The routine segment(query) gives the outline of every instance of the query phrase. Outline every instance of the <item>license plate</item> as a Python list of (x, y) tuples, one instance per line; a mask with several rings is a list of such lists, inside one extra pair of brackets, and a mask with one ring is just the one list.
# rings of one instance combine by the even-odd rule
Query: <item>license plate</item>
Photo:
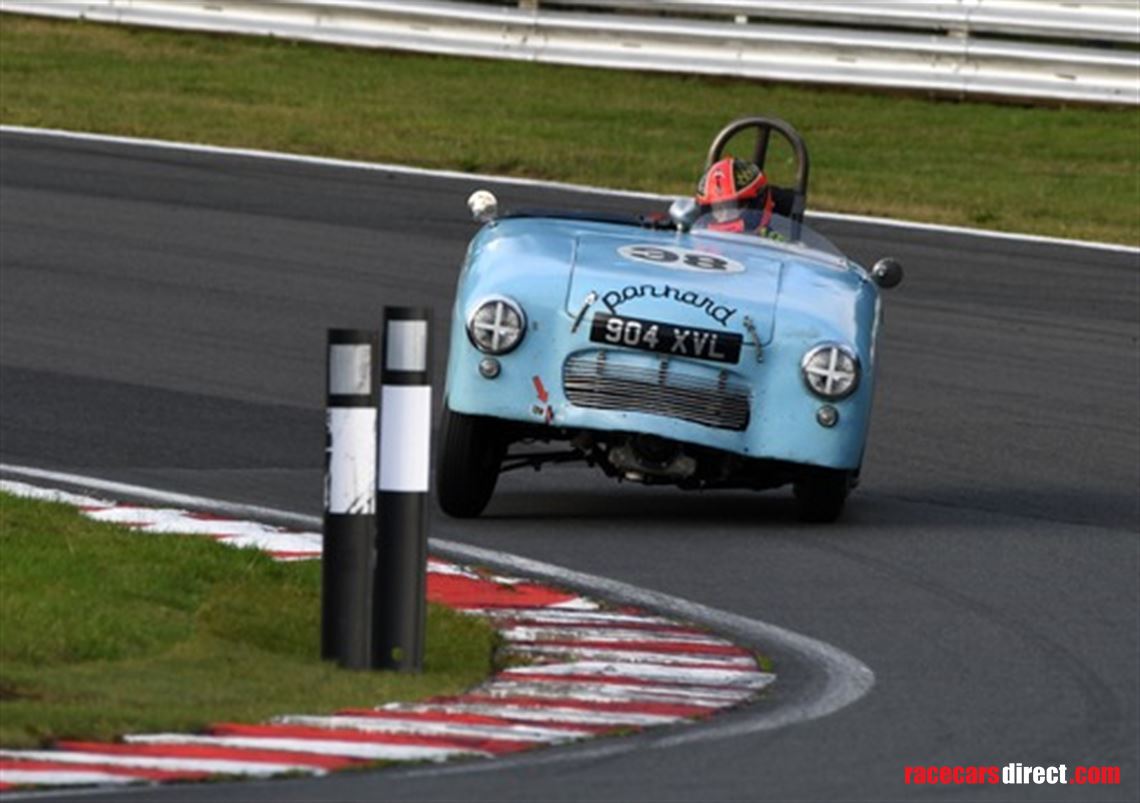
[(590, 332), (590, 341), (665, 354), (672, 356), (694, 358), (733, 364), (738, 363), (743, 340), (741, 335), (642, 319), (614, 315), (609, 313), (601, 312), (594, 315)]

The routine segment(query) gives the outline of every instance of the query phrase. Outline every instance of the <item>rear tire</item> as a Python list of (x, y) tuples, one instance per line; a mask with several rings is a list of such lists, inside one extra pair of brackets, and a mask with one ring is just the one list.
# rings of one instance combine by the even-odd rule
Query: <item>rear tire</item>
[(820, 468), (812, 470), (794, 484), (794, 491), (797, 502), (797, 510), (799, 519), (804, 522), (817, 523), (830, 523), (836, 521), (842, 513), (848, 494), (852, 486), (853, 472), (845, 470), (825, 469)]
[(436, 486), (440, 507), (448, 515), (457, 518), (471, 518), (479, 516), (485, 508), (493, 494), (506, 446), (500, 426), (495, 419), (452, 412), (445, 403), (441, 431), (442, 447), (436, 467)]

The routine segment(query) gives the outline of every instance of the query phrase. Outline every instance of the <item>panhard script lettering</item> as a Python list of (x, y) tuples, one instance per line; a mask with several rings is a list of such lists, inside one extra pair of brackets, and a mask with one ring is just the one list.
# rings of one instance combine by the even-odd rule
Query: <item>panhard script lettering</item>
[(645, 298), (665, 299), (702, 310), (711, 318), (726, 327), (738, 310), (723, 304), (718, 304), (711, 297), (692, 291), (685, 291), (667, 284), (663, 285), (641, 284), (643, 285), (630, 285), (620, 289), (608, 291), (602, 295), (602, 302), (614, 313), (620, 305), (636, 299)]

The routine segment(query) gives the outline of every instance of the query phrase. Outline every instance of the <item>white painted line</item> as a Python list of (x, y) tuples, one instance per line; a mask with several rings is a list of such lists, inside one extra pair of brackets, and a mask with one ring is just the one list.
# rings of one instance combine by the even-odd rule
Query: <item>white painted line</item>
[(506, 654), (537, 656), (567, 656), (572, 655), (576, 658), (611, 663), (637, 663), (668, 664), (682, 666), (717, 664), (727, 669), (754, 670), (757, 666), (755, 660), (745, 656), (724, 656), (663, 652), (638, 651), (603, 648), (567, 646), (554, 646), (538, 644), (515, 644), (505, 650)]
[(599, 711), (594, 711), (572, 708), (516, 706), (487, 703), (457, 703), (449, 703), (418, 705), (414, 708), (386, 709), (391, 710), (429, 710), (444, 713), (486, 715), (521, 721), (604, 726), (627, 726), (650, 727), (681, 721), (683, 717), (665, 715)]
[(501, 585), (516, 585), (522, 583), (529, 582), (521, 578), (515, 578), (498, 575), (488, 575), (483, 578)]
[(753, 691), (745, 689), (702, 689), (696, 690), (683, 688), (602, 684), (583, 682), (561, 683), (546, 681), (538, 682), (516, 681), (498, 679), (475, 690), (479, 695), (497, 697), (529, 697), (543, 699), (562, 699), (586, 702), (604, 702), (658, 703), (701, 706), (711, 708), (730, 706), (753, 696)]
[[(578, 731), (512, 724), (492, 725), (482, 725), (447, 721), (340, 715), (336, 716), (320, 716), (291, 715), (274, 718), (275, 723), (331, 729), (344, 729), (375, 733), (396, 733), (441, 736), (471, 737), (542, 743), (557, 743), (592, 736), (591, 731)], [(423, 709), (413, 709), (408, 709), (414, 713)]]
[(268, 549), (276, 546), (274, 539), (288, 539), (295, 545), (304, 545), (320, 547), (321, 537), (318, 533), (294, 533), (270, 526), (249, 521), (197, 518), (184, 510), (121, 506), (113, 506), (89, 512), (89, 517), (99, 521), (137, 526), (148, 532), (161, 533), (199, 534), (231, 537), (242, 536), (262, 540)]
[(677, 622), (671, 619), (655, 616), (597, 611), (590, 612), (565, 611), (548, 608), (490, 608), (488, 609), (470, 609), (473, 612), (499, 619), (505, 618), (530, 623), (543, 624), (547, 623), (556, 625), (570, 623), (576, 626), (585, 623), (666, 626), (677, 626)]
[[(67, 139), (247, 158), (292, 162), (319, 166), (445, 179), (463, 180), (467, 182), (530, 187), (656, 201), (668, 201), (675, 197), (656, 193), (620, 190), (589, 185), (578, 185), (570, 183), (411, 167), (393, 164), (367, 162), (292, 154), (255, 149), (233, 148), (192, 143), (7, 125), (0, 125), (0, 133)], [(1077, 240), (1019, 233), (1013, 233), (840, 213), (810, 212), (808, 218), (849, 222), (992, 239), (1090, 249), (1129, 254), (1140, 254), (1140, 247), (1111, 243)]]
[[(264, 525), (258, 525), (252, 522), (198, 519), (188, 515), (183, 511), (169, 511), (169, 515), (155, 518), (148, 522), (144, 517), (134, 517), (142, 532), (161, 534), (174, 533), (223, 537), (233, 540), (247, 540), (253, 543), (263, 544), (265, 549), (282, 548), (281, 542), (296, 547), (305, 546), (319, 550), (320, 540), (316, 534), (297, 534), (284, 532)], [(118, 519), (109, 509), (89, 514), (92, 518), (103, 521), (114, 522)]]
[(478, 689), (480, 695), (500, 697), (523, 696), (546, 699), (561, 699), (604, 702), (656, 702), (699, 705), (713, 708), (731, 705), (754, 696), (750, 689), (730, 688), (695, 688), (679, 686), (661, 686), (600, 683), (579, 680), (563, 682), (497, 679)]
[[(265, 536), (243, 535), (225, 535), (219, 539), (222, 543), (239, 548), (253, 548), (269, 552), (290, 552), (307, 553), (310, 558), (320, 558), (322, 551), (321, 544), (312, 542), (312, 534), (274, 534)], [(146, 532), (156, 532), (151, 528), (147, 528)]]
[[(140, 769), (148, 769), (179, 772), (203, 772), (213, 774), (268, 776), (293, 772), (302, 772), (310, 774), (324, 774), (323, 770), (304, 764), (253, 762), (225, 759), (168, 757), (60, 750), (48, 751), (0, 750), (0, 755), (14, 760), (37, 761), (76, 764), (92, 764)], [(125, 741), (135, 741), (130, 736)]]
[(599, 609), (599, 604), (590, 600), (580, 597), (575, 598), (556, 603), (546, 606), (547, 609), (559, 609), (577, 611), (587, 611)]
[[(146, 734), (126, 736), (124, 740), (130, 743), (149, 744), (190, 744), (226, 747), (274, 750), (375, 760), (408, 761), (442, 761), (461, 756), (477, 756), (490, 757), (490, 753), (474, 749), (334, 740), (251, 736), (199, 736), (176, 734)], [(276, 772), (288, 772), (288, 768)]]
[(508, 677), (525, 679), (526, 675), (564, 675), (660, 682), (699, 686), (722, 686), (759, 689), (769, 685), (774, 679), (774, 675), (756, 670), (754, 665), (750, 668), (735, 668), (713, 669), (597, 661), (577, 661), (568, 663), (513, 667), (503, 672)]
[(682, 633), (665, 630), (543, 626), (536, 627), (517, 625), (498, 630), (500, 634), (506, 641), (535, 642), (573, 640), (584, 641), (613, 642), (616, 647), (622, 642), (645, 643), (683, 643), (697, 646), (702, 645), (731, 647), (736, 646), (730, 641), (706, 634)]
[(3, 480), (0, 484), (0, 489), (20, 497), (42, 501), (66, 504), (82, 508), (98, 508), (113, 507), (114, 503), (93, 497), (75, 494), (57, 490), (40, 488), (40, 487), (18, 482)]
[(93, 133), (8, 125), (0, 125), (0, 133), (162, 149), (214, 155), (298, 163), (317, 166), (363, 171), (499, 184), (503, 185), (542, 188), (651, 200), (662, 200), (669, 197), (655, 193), (618, 190), (600, 187), (534, 179), (412, 167), (398, 164), (368, 162), (254, 149), (219, 146), (197, 143), (130, 137)]
[[(980, 229), (944, 224), (938, 224), (846, 213), (816, 211), (805, 213), (809, 224), (814, 219), (935, 233), (947, 234), (993, 240), (1059, 246), (1102, 251), (1140, 256), (1140, 247), (1115, 243), (1080, 240), (1032, 234)], [(1134, 267), (1140, 267), (1139, 260)]]
[[(147, 778), (129, 776), (93, 771), (40, 770), (0, 769), (0, 783), (18, 785), (31, 785), (56, 786), (125, 784), (151, 783)], [(4, 799), (9, 799), (9, 794), (3, 793)]]
[(459, 576), (475, 580), (479, 580), (483, 579), (479, 574), (465, 567), (462, 567), (450, 562), (429, 558), (427, 569), (428, 573), (451, 576)]
[[(269, 552), (307, 552), (318, 558), (321, 553), (323, 539), (319, 534), (283, 531), (279, 528), (248, 521), (203, 519), (195, 517), (182, 510), (113, 505), (104, 502), (107, 506), (85, 512), (86, 516), (97, 521), (136, 527), (140, 533), (159, 534), (205, 535), (217, 538), (228, 545), (241, 548), (255, 548)], [(20, 496), (77, 504), (77, 500), (87, 500), (83, 497), (57, 493), (55, 497), (27, 492), (32, 486), (0, 480), (0, 489)]]
[(137, 500), (214, 512), (230, 516), (286, 523), (290, 526), (311, 529), (320, 529), (322, 520), (318, 517), (286, 512), (270, 508), (233, 503), (201, 497), (152, 489), (130, 484), (98, 479), (75, 474), (0, 463), (0, 473), (6, 473), (27, 478), (65, 484), (119, 496), (124, 496)]

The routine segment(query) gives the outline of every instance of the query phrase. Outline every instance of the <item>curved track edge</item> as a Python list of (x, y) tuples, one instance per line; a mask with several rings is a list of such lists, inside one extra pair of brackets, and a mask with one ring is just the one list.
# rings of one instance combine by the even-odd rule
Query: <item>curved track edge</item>
[[(0, 133), (54, 138), (260, 159), (292, 162), (329, 167), (492, 183), (500, 185), (543, 188), (591, 194), (666, 202), (673, 200), (676, 196), (644, 191), (634, 191), (565, 182), (417, 167), (391, 163), (381, 163), (271, 151), (259, 149), (209, 145), (208, 144), (0, 124)], [(1071, 247), (1140, 255), (1140, 247), (1115, 243), (1080, 240), (1024, 233), (1009, 232), (837, 212), (812, 211), (807, 213), (808, 219), (841, 221), (917, 231), (936, 232), (999, 240)]]
[[(824, 717), (850, 706), (870, 692), (876, 680), (872, 670), (856, 658), (834, 646), (764, 621), (733, 614), (660, 592), (512, 554), (447, 540), (429, 539), (430, 552), (438, 557), (524, 576), (624, 606), (632, 606), (652, 614), (697, 625), (732, 640), (738, 646), (771, 656), (780, 679), (781, 695), (761, 698), (708, 720), (645, 730), (625, 738), (565, 744), (555, 751), (516, 753), (492, 761), (386, 769), (386, 773), (412, 776), (497, 771), (515, 766), (595, 759), (641, 749), (664, 749), (772, 730)], [(247, 518), (286, 527), (320, 528), (320, 517), (263, 507), (246, 505), (31, 467), (0, 464), (0, 477), (35, 480), (78, 491), (110, 493), (124, 500), (179, 506), (189, 510)], [(129, 790), (121, 787), (109, 790), (120, 796)]]

